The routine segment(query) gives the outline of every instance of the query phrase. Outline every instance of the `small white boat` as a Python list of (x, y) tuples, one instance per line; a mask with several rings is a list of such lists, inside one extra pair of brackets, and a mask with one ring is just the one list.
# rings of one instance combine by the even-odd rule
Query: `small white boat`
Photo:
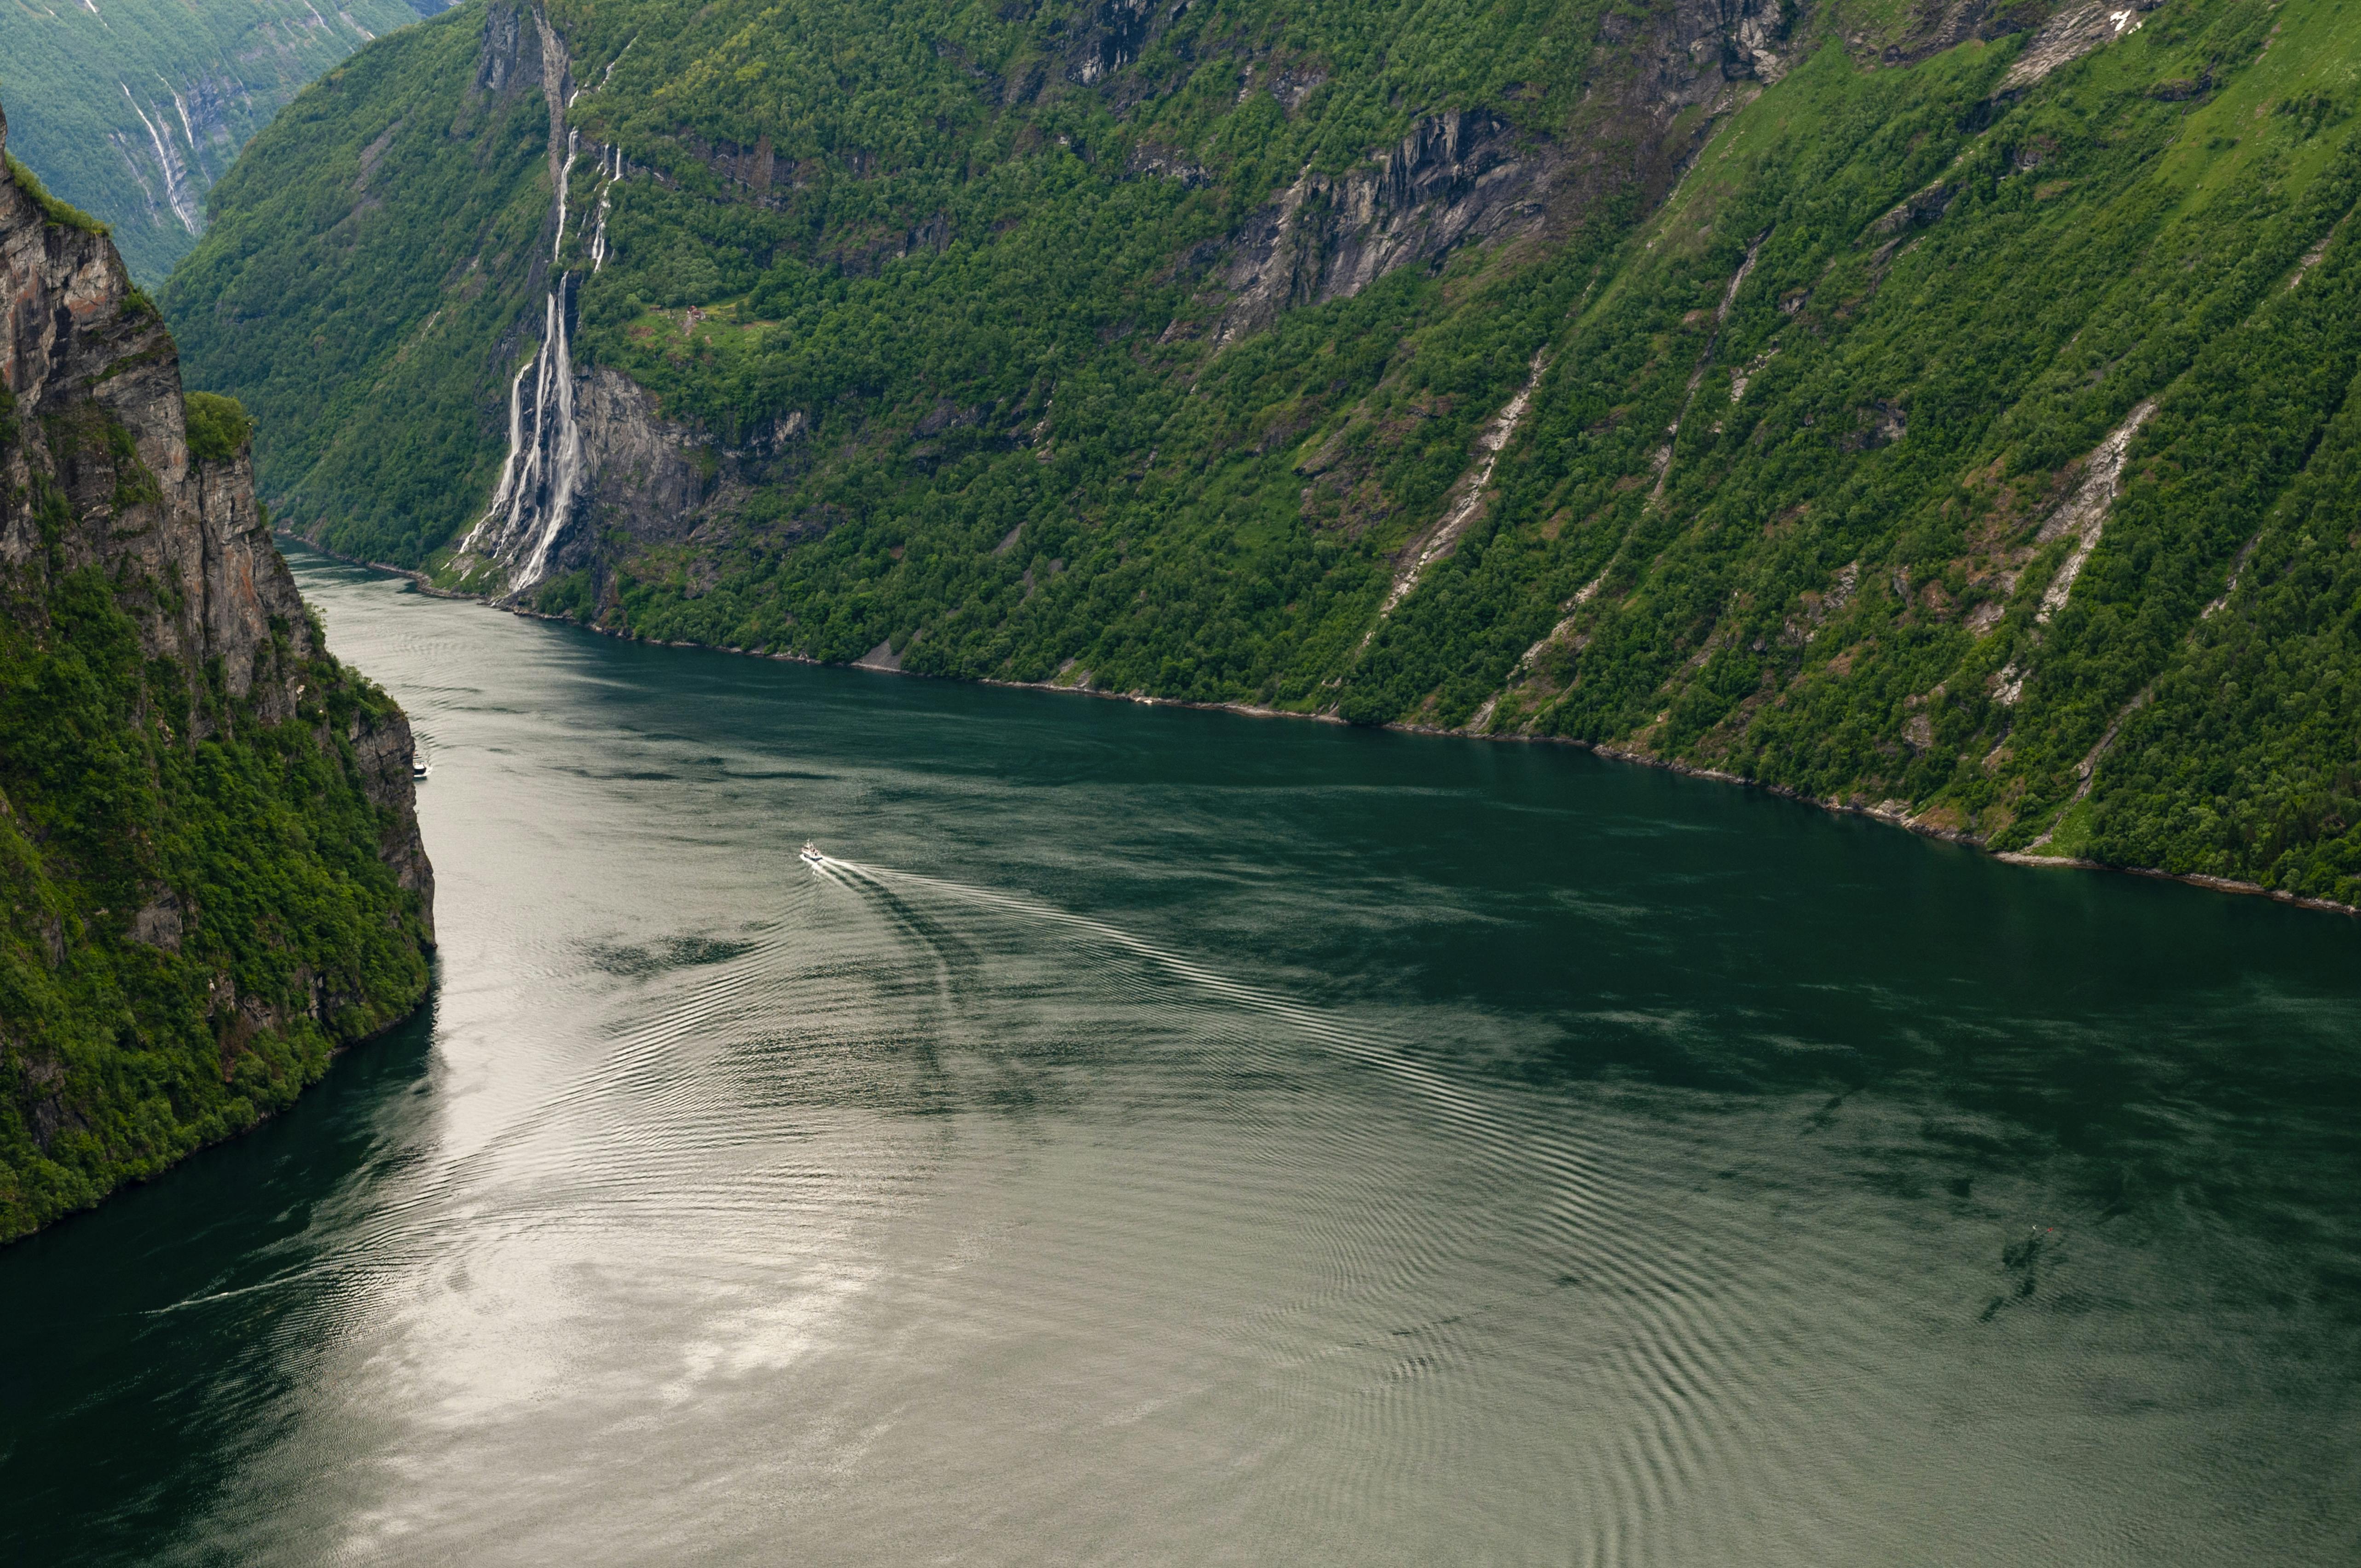
[(423, 781), (428, 778), (432, 772), (432, 763), (423, 760), (413, 760), (412, 773), (413, 780)]
[(800, 852), (802, 860), (816, 867), (822, 865), (827, 858), (813, 842), (806, 841)]

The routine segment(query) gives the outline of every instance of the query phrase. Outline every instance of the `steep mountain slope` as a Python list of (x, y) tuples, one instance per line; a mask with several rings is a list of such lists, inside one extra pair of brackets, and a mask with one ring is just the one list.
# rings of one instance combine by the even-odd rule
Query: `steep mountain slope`
[(262, 411), (264, 481), (298, 527), (336, 547), (628, 632), (970, 676), (1043, 681), (1588, 743), (1750, 778), (2004, 848), (2215, 875), (2349, 902), (2361, 895), (2361, 557), (2350, 484), (2361, 323), (2349, 214), (2361, 186), (2361, 16), (2327, 0), (1712, 0), (1104, 1), (1036, 6), (555, 1), (467, 9), (368, 49), (255, 142), (166, 300), (196, 366)]
[(16, 1235), (255, 1122), (320, 1076), (331, 1050), (408, 1012), (425, 987), (434, 882), (414, 819), (409, 727), (390, 699), (329, 657), (253, 498), (245, 413), (233, 400), (181, 392), (174, 344), (95, 223), (9, 178), (0, 178), (0, 268), (12, 306), (0, 325), (0, 459), (7, 477), (0, 520), (0, 1240)]
[(16, 106), (21, 126), (16, 152), (60, 196), (108, 222), (134, 275), (159, 283), (203, 229), (205, 192), (243, 146), (298, 89), (368, 40), (443, 8), (439, 0), (361, 0), (324, 10), (300, 0), (27, 0), (0, 10), (0, 94)]

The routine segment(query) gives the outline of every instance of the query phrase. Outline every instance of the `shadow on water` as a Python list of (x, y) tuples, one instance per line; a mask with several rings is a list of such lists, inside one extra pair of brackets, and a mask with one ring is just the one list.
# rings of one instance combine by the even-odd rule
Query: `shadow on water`
[(345, 1229), (389, 1179), (420, 1158), (434, 1137), (433, 1000), (384, 1035), (340, 1054), (322, 1084), (254, 1132), (197, 1154), (161, 1177), (0, 1251), (0, 1333), (13, 1349), (0, 1363), (0, 1469), (8, 1503), (5, 1531), (20, 1563), (141, 1561), (173, 1525), (201, 1511), (245, 1457), (282, 1435), (284, 1406), (341, 1327), (319, 1311), (314, 1239), (325, 1212)]

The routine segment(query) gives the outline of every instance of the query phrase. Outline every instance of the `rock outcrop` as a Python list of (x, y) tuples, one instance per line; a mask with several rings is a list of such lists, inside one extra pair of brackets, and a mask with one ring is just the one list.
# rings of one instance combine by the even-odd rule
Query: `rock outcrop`
[[(105, 233), (49, 222), (34, 197), (9, 180), (0, 182), (0, 280), (8, 305), (0, 325), (0, 369), (20, 428), (52, 432), (49, 442), (18, 441), (8, 455), (8, 487), (21, 496), (44, 478), (61, 493), (73, 521), (48, 541), (37, 509), (11, 506), (0, 519), (0, 574), (17, 616), (35, 615), (49, 580), (60, 573), (94, 565), (118, 585), (118, 602), (140, 627), (143, 655), (194, 670), (217, 669), (224, 692), (256, 723), (274, 726), (296, 717), (304, 665), (324, 652), (257, 501), (248, 449), (203, 461), (192, 454), (176, 349), (160, 316), (132, 284)], [(370, 799), (395, 817), (382, 856), (419, 900), (431, 931), (433, 877), (414, 817), (413, 740), (405, 717), (398, 711), (355, 718), (348, 739), (364, 762)], [(181, 727), (192, 743), (211, 736), (221, 725), (217, 711), (193, 699)]]
[(0, 177), (0, 822), (7, 911), (0, 916), (0, 1239), (26, 1229), (251, 1122), (315, 1078), (330, 1049), (407, 1013), (424, 991), (434, 881), (416, 822), (411, 729), (398, 707), (330, 658), (257, 502), (242, 410), (215, 399), (194, 443), (173, 340), (99, 225), (8, 177)]
[[(105, 235), (47, 222), (33, 197), (10, 181), (0, 184), (0, 280), (9, 305), (0, 326), (0, 367), (21, 431), (45, 430), (48, 441), (19, 441), (9, 454), (9, 488), (21, 495), (39, 477), (57, 486), (71, 510), (71, 522), (50, 542), (34, 508), (14, 506), (0, 521), (0, 566), (19, 596), (37, 597), (56, 573), (96, 565), (115, 580), (146, 585), (123, 596), (124, 607), (140, 625), (145, 655), (195, 666), (217, 659), (228, 695), (250, 702), (262, 723), (282, 722), (295, 712), (293, 663), (318, 652), (297, 591), (258, 512), (247, 453), (201, 463), (190, 452), (176, 353), (159, 315), (133, 291)], [(189, 733), (201, 738), (214, 726), (202, 709), (188, 716)]]
[[(1599, 167), (1609, 148), (1642, 186), (1665, 186), (1689, 160), (1714, 117), (1742, 101), (1751, 84), (1773, 82), (1784, 74), (1788, 11), (1778, 0), (1683, 0), (1660, 17), (1656, 37), (1634, 51), (1635, 69), (1603, 97), (1595, 145), (1522, 134), (1500, 112), (1452, 110), (1422, 117), (1396, 146), (1379, 149), (1363, 166), (1333, 177), (1308, 169), (1232, 238), (1224, 282), (1230, 297), (1213, 337), (1223, 345), (1262, 329), (1285, 310), (1353, 296), (1403, 266), (1435, 266), (1458, 248), (1561, 233), (1579, 223), (1595, 198), (1627, 173)], [(1601, 21), (1602, 42), (1639, 45), (1632, 19), (1613, 12)], [(1705, 111), (1695, 124), (1680, 118), (1693, 108)], [(1286, 102), (1284, 75), (1270, 86)]]
[(2064, 6), (2044, 23), (2003, 81), (2002, 91), (2019, 91), (2033, 84), (2062, 67), (2138, 29), (2163, 0), (2086, 0)]
[(1422, 119), (1400, 143), (1343, 177), (1306, 172), (1252, 219), (1235, 241), (1224, 281), (1231, 298), (1213, 336), (1223, 345), (1266, 327), (1284, 310), (1352, 296), (1400, 266), (1433, 263), (1466, 243), (1510, 239), (1540, 229), (1573, 160), (1554, 143), (1521, 144), (1506, 120), (1492, 113), (1453, 111)]

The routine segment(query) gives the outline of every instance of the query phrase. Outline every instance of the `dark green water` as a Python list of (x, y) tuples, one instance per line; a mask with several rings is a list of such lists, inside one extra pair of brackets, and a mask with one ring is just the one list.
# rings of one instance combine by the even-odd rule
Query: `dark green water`
[[(437, 762), (420, 807), (441, 878), (442, 981), (430, 1016), (348, 1058), (292, 1114), (0, 1255), (0, 1515), (12, 1562), (323, 1563), (2320, 1563), (2361, 1557), (2361, 933), (2349, 921), (2141, 880), (2019, 870), (1867, 824), (1568, 751), (1375, 734), (622, 646), (299, 562), (338, 649), (407, 704)], [(809, 836), (839, 860), (817, 875), (796, 858)]]

